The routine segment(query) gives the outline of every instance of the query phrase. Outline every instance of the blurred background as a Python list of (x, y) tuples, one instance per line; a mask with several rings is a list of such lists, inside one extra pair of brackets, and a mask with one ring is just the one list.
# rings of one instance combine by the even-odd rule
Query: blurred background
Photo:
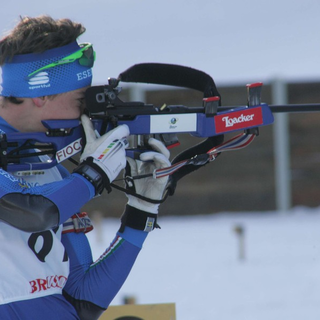
[[(319, 103), (319, 91), (320, 75), (318, 65), (320, 22), (318, 18), (320, 3), (315, 0), (298, 1), (280, 0), (257, 1), (245, 0), (240, 2), (233, 0), (168, 1), (96, 0), (89, 2), (78, 0), (46, 2), (34, 0), (13, 2), (3, 1), (0, 14), (0, 28), (3, 34), (14, 26), (21, 16), (47, 14), (57, 18), (67, 17), (83, 23), (87, 30), (80, 40), (92, 42), (97, 53), (97, 59), (94, 69), (94, 84), (106, 84), (108, 77), (115, 77), (132, 65), (144, 62), (158, 62), (183, 65), (204, 71), (214, 79), (222, 97), (222, 105), (246, 105), (246, 83), (263, 82), (262, 101), (269, 104), (282, 103)], [(208, 213), (222, 211), (285, 210), (295, 205), (318, 206), (318, 180), (320, 153), (318, 138), (319, 114), (290, 114), (275, 120), (281, 132), (274, 126), (261, 128), (259, 137), (245, 149), (224, 154), (214, 162), (183, 179), (178, 185), (175, 196), (169, 199), (161, 208), (164, 215)], [(130, 88), (129, 84), (124, 84), (124, 101), (137, 98), (156, 105), (183, 104), (187, 106), (200, 106), (202, 102), (201, 93), (157, 87)], [(91, 210), (95, 207), (100, 208), (108, 216), (118, 216), (122, 209), (122, 194), (115, 190), (111, 196), (106, 195), (93, 201), (85, 210)], [(194, 139), (190, 136), (181, 136), (181, 148), (171, 151), (173, 155), (191, 145), (200, 142), (199, 138)], [(108, 208), (104, 209), (106, 201), (107, 196)]]
[[(214, 79), (222, 97), (222, 105), (246, 105), (246, 83), (263, 82), (262, 101), (269, 104), (282, 103), (319, 103), (319, 87), (320, 77), (318, 65), (320, 22), (318, 18), (320, 3), (315, 0), (298, 1), (280, 0), (260, 1), (246, 0), (239, 2), (234, 0), (166, 1), (93, 0), (89, 3), (79, 0), (46, 2), (35, 0), (13, 2), (5, 1), (1, 4), (0, 25), (3, 35), (15, 25), (20, 16), (48, 14), (56, 18), (67, 17), (85, 24), (87, 30), (80, 40), (92, 42), (97, 53), (97, 59), (94, 69), (94, 84), (106, 84), (108, 77), (115, 77), (134, 64), (145, 62), (157, 62), (183, 65), (204, 71)], [(208, 213), (221, 211), (284, 210), (297, 205), (318, 206), (318, 191), (319, 151), (318, 132), (319, 114), (298, 114), (282, 115), (275, 120), (275, 125), (261, 128), (259, 137), (246, 149), (224, 154), (213, 163), (186, 178), (179, 183), (174, 197), (167, 200), (162, 209), (163, 215)], [(135, 89), (124, 83), (124, 99), (140, 98), (155, 105), (170, 104), (201, 105), (202, 94), (179, 89), (175, 90), (152, 86)], [(125, 198), (115, 190), (111, 196), (107, 196), (108, 208), (105, 208), (106, 195), (93, 201), (85, 210), (93, 210), (92, 206), (100, 208), (108, 216), (118, 216)], [(173, 150), (173, 154), (199, 141), (198, 137), (195, 142), (189, 135), (181, 139), (181, 149)]]
[[(214, 314), (220, 319), (264, 319), (262, 313), (268, 319), (300, 319), (309, 311), (307, 319), (318, 319), (320, 287), (317, 275), (319, 263), (318, 219), (320, 166), (320, 152), (319, 133), (320, 113), (276, 114), (274, 125), (260, 128), (260, 135), (245, 149), (224, 153), (214, 161), (179, 182), (174, 197), (170, 197), (161, 207), (161, 214), (165, 219), (163, 223), (167, 231), (153, 235), (153, 240), (147, 243), (135, 270), (124, 287), (123, 292), (137, 296), (140, 303), (176, 302), (181, 319), (198, 320), (199, 308), (192, 305), (196, 300), (204, 316)], [(58, 0), (47, 2), (38, 0), (28, 1), (1, 1), (0, 28), (3, 34), (14, 26), (21, 16), (48, 14), (55, 18), (66, 17), (83, 23), (87, 30), (80, 40), (93, 43), (97, 56), (94, 72), (94, 85), (106, 84), (109, 77), (115, 77), (134, 64), (145, 62), (157, 62), (183, 65), (204, 71), (214, 79), (224, 106), (247, 105), (246, 83), (263, 82), (262, 101), (270, 104), (301, 103), (320, 103), (320, 72), (319, 68), (320, 36), (320, 2), (316, 0), (242, 0), (176, 0), (172, 1), (122, 0)], [(203, 102), (201, 93), (189, 90), (156, 86), (137, 87), (124, 84), (122, 96), (124, 100), (136, 99), (157, 105), (182, 104), (189, 106), (200, 106)], [(115, 189), (110, 195), (105, 194), (87, 204), (83, 210), (96, 213), (96, 217), (119, 218), (127, 198)], [(236, 259), (237, 244), (234, 232), (240, 224), (248, 229), (246, 264)], [(142, 273), (151, 271), (167, 272), (165, 278), (153, 279), (153, 287), (139, 290)], [(188, 135), (180, 135), (181, 146), (171, 151), (173, 155), (200, 141)], [(188, 257), (188, 251), (197, 252), (200, 265), (192, 266)], [(300, 211), (294, 220), (297, 207), (309, 207), (312, 213), (306, 219)], [(185, 280), (192, 277), (193, 295), (189, 295)], [(204, 288), (208, 289), (204, 305), (197, 301)], [(102, 247), (102, 236), (93, 236), (92, 241), (100, 244), (93, 249)], [(100, 232), (109, 239), (114, 232), (99, 228)], [(180, 217), (176, 226), (172, 217), (189, 215), (188, 220)], [(176, 273), (166, 262), (166, 258), (177, 268)], [(278, 212), (291, 212), (285, 219)], [(156, 249), (158, 259), (150, 258)], [(202, 229), (201, 220), (210, 228)], [(170, 239), (170, 244), (164, 244), (164, 239)], [(253, 308), (251, 303), (256, 297), (257, 301)], [(177, 290), (177, 286), (184, 288), (184, 292)], [(206, 239), (200, 231), (205, 229)], [(119, 296), (114, 302), (121, 303)], [(192, 219), (197, 214), (200, 220)], [(248, 215), (255, 218), (248, 221)], [(268, 248), (264, 255), (262, 248)], [(189, 273), (182, 276), (182, 270)], [(209, 246), (205, 251), (204, 242)], [(237, 293), (230, 297), (230, 292)]]
[[(262, 101), (270, 104), (293, 103), (319, 103), (320, 76), (318, 67), (320, 22), (318, 18), (320, 3), (315, 0), (297, 1), (281, 0), (259, 1), (247, 0), (241, 1), (229, 0), (171, 1), (93, 0), (89, 3), (79, 0), (46, 2), (35, 0), (13, 2), (5, 1), (1, 4), (0, 25), (3, 35), (15, 25), (20, 16), (48, 14), (56, 18), (67, 17), (85, 24), (87, 31), (79, 40), (92, 42), (97, 53), (97, 59), (94, 69), (94, 85), (106, 84), (109, 77), (115, 77), (134, 64), (145, 62), (157, 62), (183, 65), (204, 71), (214, 79), (222, 97), (222, 105), (246, 105), (246, 83), (263, 82)], [(275, 125), (261, 128), (260, 134), (250, 146), (242, 150), (225, 153), (217, 160), (180, 181), (174, 197), (169, 198), (162, 206), (162, 215), (170, 215), (208, 213), (224, 211), (285, 210), (298, 205), (318, 207), (319, 150), (318, 133), (319, 113), (276, 115)], [(201, 92), (156, 86), (133, 87), (123, 83), (123, 98), (127, 101), (139, 99), (156, 105), (183, 104), (187, 106), (200, 106), (202, 102)], [(125, 197), (121, 192), (113, 191), (112, 195), (105, 195), (91, 202), (84, 210), (90, 211), (97, 209), (107, 216), (117, 216), (121, 214)], [(180, 137), (181, 147), (171, 151), (173, 155), (200, 141), (184, 135)]]

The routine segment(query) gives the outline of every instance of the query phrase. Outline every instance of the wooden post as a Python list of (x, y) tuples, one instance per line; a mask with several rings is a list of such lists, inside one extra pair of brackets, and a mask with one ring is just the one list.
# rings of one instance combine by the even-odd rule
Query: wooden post
[(242, 225), (238, 224), (234, 226), (234, 232), (236, 233), (238, 240), (238, 258), (240, 261), (244, 261), (245, 259), (245, 229)]
[(128, 305), (128, 304), (131, 305), (135, 305), (136, 303), (136, 297), (132, 295), (130, 296), (125, 296), (123, 299), (123, 304)]

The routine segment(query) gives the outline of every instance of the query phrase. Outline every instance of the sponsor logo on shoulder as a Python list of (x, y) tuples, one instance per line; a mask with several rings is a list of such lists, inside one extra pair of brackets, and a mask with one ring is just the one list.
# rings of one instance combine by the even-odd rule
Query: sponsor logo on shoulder
[(218, 115), (214, 117), (216, 130), (216, 133), (220, 133), (242, 129), (258, 126), (263, 124), (262, 110), (260, 106), (255, 108), (251, 108), (239, 111), (232, 112)]

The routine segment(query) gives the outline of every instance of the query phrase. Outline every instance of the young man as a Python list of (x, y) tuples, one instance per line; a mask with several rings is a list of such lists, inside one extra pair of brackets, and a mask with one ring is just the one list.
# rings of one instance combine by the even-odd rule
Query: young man
[[(83, 115), (85, 89), (91, 85), (92, 77), (91, 69), (95, 55), (91, 44), (78, 44), (76, 40), (85, 30), (83, 26), (67, 19), (55, 20), (47, 15), (34, 18), (24, 17), (11, 32), (0, 41), (0, 64), (2, 68), (2, 88), (0, 100), (0, 134), (40, 132), (47, 131), (41, 120), (58, 119), (81, 119), (86, 137), (86, 144), (80, 159), (80, 164), (71, 175), (60, 165), (44, 170), (39, 175), (32, 171), (22, 172), (8, 172), (0, 167), (0, 316), (2, 320), (11, 319), (97, 319), (108, 306), (123, 284), (148, 234), (156, 225), (158, 205), (128, 195), (128, 201), (119, 231), (111, 244), (96, 262), (92, 261), (91, 250), (85, 234), (91, 226), (87, 217), (80, 218), (79, 211), (84, 204), (103, 192), (106, 187), (110, 192), (110, 184), (126, 165), (127, 159), (132, 175), (150, 173), (156, 168), (169, 166), (169, 151), (158, 141), (153, 139), (149, 141), (154, 150), (143, 154), (140, 161), (125, 157), (126, 138), (129, 134), (128, 126), (120, 126), (98, 138), (88, 117)], [(167, 182), (167, 178), (155, 179), (151, 178), (136, 180), (134, 186), (137, 193), (148, 198), (161, 199)], [(24, 163), (31, 159), (25, 158)]]

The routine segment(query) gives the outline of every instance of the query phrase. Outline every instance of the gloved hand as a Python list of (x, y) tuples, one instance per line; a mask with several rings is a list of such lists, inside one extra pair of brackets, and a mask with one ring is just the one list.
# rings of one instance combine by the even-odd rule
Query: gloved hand
[[(127, 157), (127, 166), (126, 173), (131, 176), (143, 175), (146, 174), (153, 173), (155, 169), (158, 169), (170, 166), (171, 164), (169, 160), (170, 153), (166, 147), (159, 141), (151, 137), (148, 142), (151, 147), (154, 151), (148, 151), (140, 154), (140, 160), (135, 160), (131, 158)], [(134, 185), (135, 193), (154, 200), (161, 200), (168, 181), (168, 177), (169, 176), (157, 179), (151, 176), (151, 177), (144, 178), (131, 181)], [(128, 200), (128, 205), (143, 211), (157, 214), (159, 205), (138, 198), (131, 195), (127, 194)]]
[(74, 172), (81, 174), (93, 184), (96, 190), (96, 194), (100, 194), (105, 186), (111, 192), (110, 184), (118, 175), (122, 169), (126, 166), (125, 148), (128, 146), (127, 138), (129, 135), (129, 129), (127, 125), (121, 125), (110, 131), (98, 138), (91, 122), (87, 115), (82, 115), (81, 118), (82, 123), (86, 137), (86, 144), (80, 159), (80, 165)]

